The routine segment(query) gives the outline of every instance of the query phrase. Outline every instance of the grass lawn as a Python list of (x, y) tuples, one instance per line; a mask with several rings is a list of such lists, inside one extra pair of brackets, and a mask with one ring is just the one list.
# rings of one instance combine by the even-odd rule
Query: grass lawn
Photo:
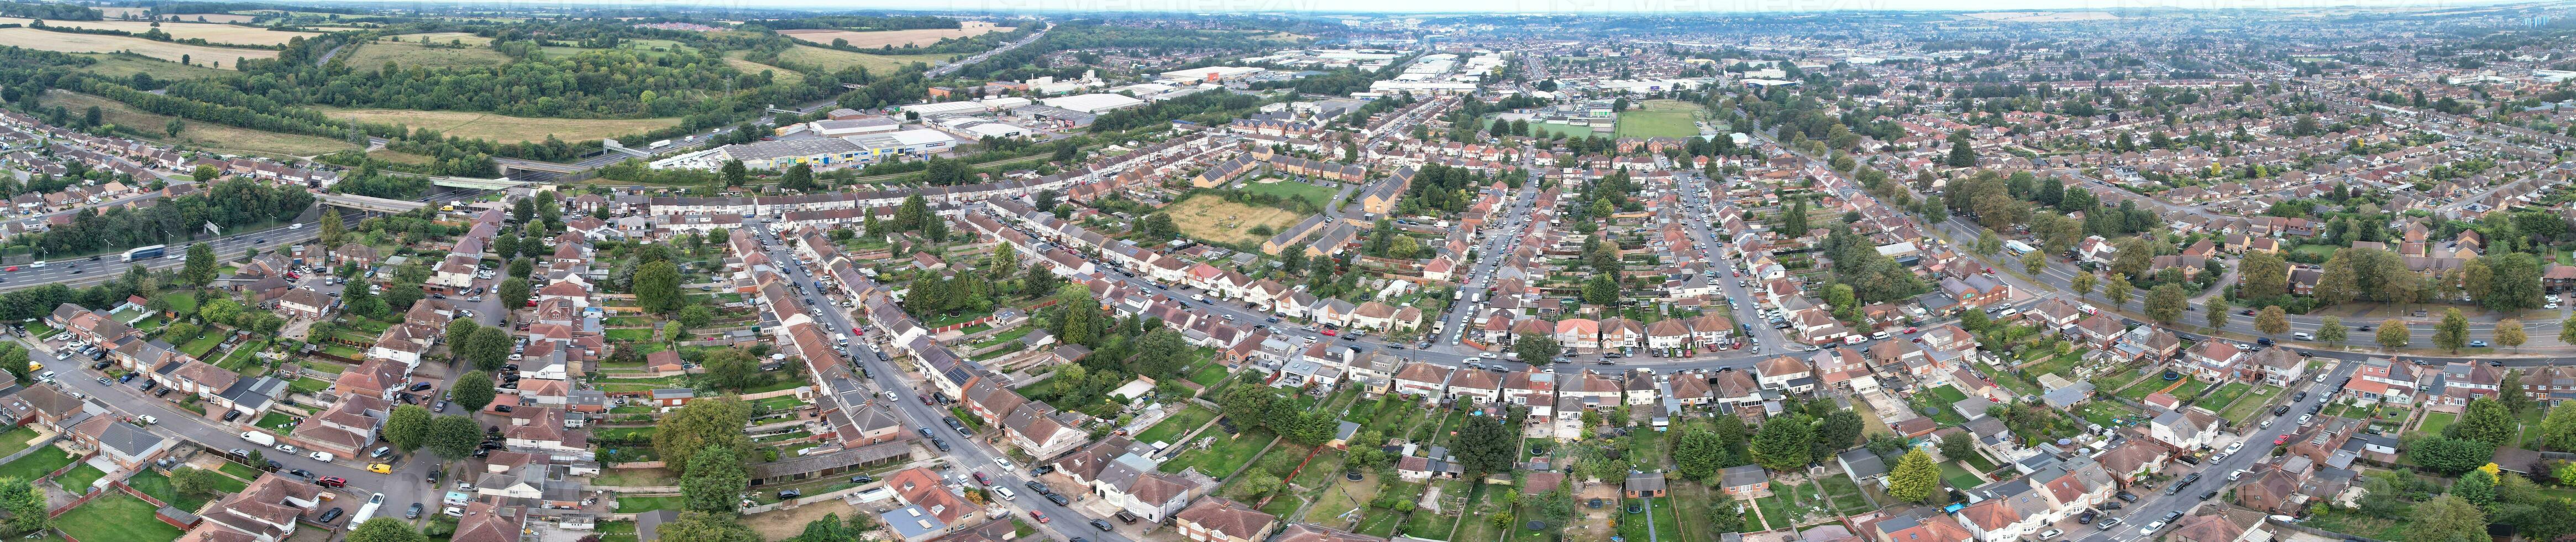
[(2427, 435), (2437, 435), (2442, 434), (2443, 429), (2455, 422), (2458, 418), (2455, 414), (2440, 412), (2428, 412), (2424, 417), (2422, 422), (2417, 431)]
[(206, 503), (204, 498), (182, 498), (171, 484), (169, 478), (157, 471), (148, 469), (128, 479), (126, 483), (138, 491), (181, 509), (193, 512)]
[(1498, 539), (1501, 535), (1501, 529), (1493, 525), (1488, 518), (1494, 514), (1508, 509), (1510, 502), (1496, 503), (1496, 499), (1509, 495), (1513, 490), (1508, 486), (1487, 486), (1479, 484), (1462, 517), (1455, 527), (1449, 540), (1486, 542)]
[(2110, 401), (2088, 401), (2079, 407), (2077, 414), (2088, 422), (2106, 427), (2118, 427), (2123, 426), (2118, 422), (2125, 421), (2131, 424), (2139, 423), (2138, 412), (2121, 404)]
[(1275, 182), (1249, 182), (1241, 191), (1252, 194), (1262, 194), (1279, 196), (1283, 199), (1302, 198), (1312, 202), (1316, 208), (1322, 208), (1328, 205), (1332, 196), (1336, 193), (1335, 189), (1289, 180), (1282, 180)]
[(1683, 524), (1677, 516), (1677, 505), (1674, 499), (1668, 497), (1656, 499), (1645, 499), (1651, 510), (1651, 525), (1655, 528), (1653, 532), (1659, 536), (1666, 532), (1677, 533), (1682, 532)]
[[(2172, 383), (2164, 380), (2159, 376), (2153, 376), (2139, 379), (2137, 383), (2125, 389), (2120, 390), (2117, 395), (2134, 401), (2143, 400), (2146, 396), (2162, 389)], [(2181, 390), (2177, 389), (2177, 397)]]
[(2106, 393), (2121, 391), (2143, 376), (2139, 370), (2115, 370), (2098, 376), (2093, 380), (2098, 390)]
[(57, 484), (67, 489), (75, 491), (81, 491), (105, 476), (104, 472), (93, 466), (84, 463), (72, 469), (56, 479)]
[[(1712, 508), (1716, 505), (1713, 491), (1705, 485), (1693, 483), (1672, 483), (1665, 502), (1659, 504), (1659, 508), (1672, 508), (1677, 513), (1685, 513), (1695, 519), (1719, 512)], [(1700, 521), (1678, 522), (1672, 529), (1676, 534), (1676, 538), (1685, 542), (1714, 542), (1719, 540), (1719, 533), (1714, 532), (1705, 522)], [(1659, 519), (1658, 533), (1664, 532)], [(1733, 513), (1731, 508), (1724, 513)]]
[(1967, 398), (1965, 394), (1961, 391), (1952, 386), (1943, 385), (1928, 388), (1929, 393), (1940, 401), (1945, 406), (1958, 402)]
[(1694, 123), (1697, 114), (1703, 107), (1693, 103), (1676, 100), (1650, 100), (1641, 104), (1638, 110), (1620, 112), (1615, 133), (1617, 137), (1686, 137), (1698, 135), (1699, 131)]
[(1983, 482), (1955, 461), (1941, 463), (1941, 468), (1943, 480), (1953, 487), (1962, 490), (1975, 487)]
[(2221, 417), (2239, 425), (2250, 423), (2281, 391), (2282, 389), (2269, 386), (2262, 386), (2254, 389), (2221, 412)]
[(2382, 540), (2398, 540), (2402, 538), (2405, 525), (2399, 521), (2374, 518), (2336, 507), (2328, 507), (2328, 512), (2310, 517), (2303, 524), (2310, 527), (2341, 533), (2345, 533)]
[(1222, 364), (1216, 363), (1208, 363), (1192, 374), (1189, 378), (1191, 382), (1196, 383), (1205, 388), (1214, 388), (1224, 380), (1229, 375), (1228, 368)]
[(33, 441), (40, 435), (31, 428), (20, 426), (4, 432), (0, 432), (0, 456), (12, 454), (31, 446)]
[(1255, 454), (1275, 439), (1276, 435), (1265, 429), (1249, 429), (1231, 439), (1221, 439), (1206, 449), (1196, 449), (1185, 452), (1164, 463), (1159, 470), (1166, 472), (1179, 472), (1186, 468), (1195, 467), (1202, 473), (1214, 477), (1226, 477), (1252, 459)]
[(1340, 450), (1328, 449), (1315, 455), (1296, 475), (1292, 481), (1301, 486), (1309, 488), (1317, 488), (1341, 478), (1346, 455)]
[(1198, 405), (1191, 405), (1156, 424), (1137, 436), (1137, 442), (1148, 443), (1173, 441), (1192, 429), (1202, 426), (1217, 417), (1217, 413)]
[(181, 350), (199, 358), (203, 358), (210, 351), (222, 342), (222, 334), (207, 333), (181, 346)]
[[(1937, 397), (1938, 393), (1919, 393), (1911, 396), (1910, 402), (1912, 407), (1916, 409), (1918, 414), (1927, 410), (1931, 412), (1930, 417), (1943, 426), (1955, 426), (1964, 424), (1968, 421), (1952, 408), (1950, 403), (1945, 403)], [(1947, 390), (1949, 387), (1941, 387), (1934, 390)]]
[(55, 524), (70, 537), (87, 542), (162, 542), (176, 539), (183, 533), (179, 529), (156, 519), (154, 506), (140, 499), (118, 492), (101, 496), (56, 518)]
[(257, 427), (285, 431), (292, 423), (293, 417), (280, 412), (271, 411), (261, 417), (255, 425)]
[(331, 382), (313, 377), (300, 377), (289, 383), (291, 390), (301, 393), (311, 393), (330, 388)]
[(676, 476), (666, 469), (654, 468), (650, 469), (606, 469), (593, 480), (593, 485), (627, 487), (645, 487), (674, 485), (678, 482)]
[(51, 453), (39, 451), (5, 464), (0, 464), (0, 477), (13, 478), (32, 481), (70, 464), (74, 461), (75, 457), (65, 453)]
[[(1372, 507), (1362, 512), (1362, 520), (1355, 532), (1383, 537), (1392, 536), (1398, 526), (1403, 524), (1406, 514)], [(1418, 484), (1400, 482), (1388, 483), (1380, 492), (1381, 495), (1391, 492), (1408, 499), (1418, 498), (1422, 490), (1422, 486)]]
[(224, 473), (237, 477), (246, 482), (257, 478), (260, 473), (255, 469), (249, 466), (228, 461), (224, 461), (217, 470)]
[(2178, 398), (2186, 398), (2199, 396), (2203, 390), (2213, 385), (2211, 382), (2202, 381), (2196, 378), (2186, 378), (2182, 384), (2168, 394)]
[(617, 497), (617, 513), (637, 513), (655, 510), (680, 510), (685, 497), (674, 495), (670, 496), (647, 497), (623, 496)]
[(216, 363), (218, 367), (239, 373), (251, 368), (260, 362), (255, 354), (266, 347), (267, 342), (256, 342), (237, 347)]
[(2250, 384), (2242, 382), (2232, 382), (2218, 388), (2196, 404), (2214, 411), (2222, 411), (2231, 406), (2251, 388)]
[(1768, 519), (1767, 523), (1777, 528), (1795, 525), (1796, 515), (1786, 496), (1779, 494), (1755, 500), (1761, 512)]
[(1862, 489), (1846, 475), (1836, 475), (1821, 482), (1824, 492), (1829, 496), (1834, 507), (1841, 512), (1848, 515), (1864, 513), (1872, 509), (1868, 500), (1862, 496)]

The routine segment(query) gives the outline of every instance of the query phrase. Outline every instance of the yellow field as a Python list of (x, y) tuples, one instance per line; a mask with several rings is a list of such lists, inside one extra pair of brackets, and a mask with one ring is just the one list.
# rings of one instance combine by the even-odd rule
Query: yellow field
[(107, 122), (148, 134), (153, 140), (197, 146), (222, 152), (280, 157), (314, 156), (356, 147), (338, 139), (278, 133), (239, 128), (198, 121), (185, 121), (185, 127), (177, 138), (164, 137), (163, 128), (172, 117), (143, 112), (121, 103), (91, 95), (53, 89), (39, 99), (44, 106), (61, 106), (76, 113), (92, 106), (100, 107)]
[(862, 48), (875, 48), (887, 45), (902, 47), (934, 44), (942, 39), (975, 36), (993, 32), (1008, 32), (1015, 28), (995, 26), (988, 22), (965, 21), (960, 29), (927, 29), (880, 31), (857, 31), (821, 29), (780, 30), (776, 33), (812, 43), (829, 45), (836, 39), (847, 39), (849, 45)]
[(519, 117), (473, 112), (372, 109), (339, 109), (317, 108), (333, 118), (353, 118), (362, 122), (398, 124), (414, 128), (429, 128), (451, 136), (486, 139), (497, 142), (542, 141), (549, 135), (568, 142), (623, 136), (678, 125), (680, 118), (630, 119), (564, 119)]
[[(512, 61), (509, 57), (487, 47), (471, 46), (461, 49), (442, 47), (424, 47), (415, 40), (399, 42), (384, 41), (363, 43), (341, 52), (350, 68), (358, 70), (376, 70), (390, 60), (406, 70), (415, 66), (434, 69), (497, 66)], [(442, 39), (432, 43), (448, 43)]]
[(252, 15), (246, 15), (223, 13), (206, 13), (202, 14), (180, 14), (181, 21), (192, 22), (233, 23), (250, 23), (257, 18)]
[[(177, 39), (202, 39), (214, 43), (253, 45), (273, 45), (282, 44), (297, 36), (318, 36), (318, 33), (272, 31), (260, 28), (232, 25), (182, 22), (178, 23), (164, 22), (159, 29)], [(53, 27), (117, 30), (140, 34), (152, 29), (152, 22), (112, 20), (94, 21), (74, 21), (46, 20), (45, 24)], [(33, 20), (24, 18), (0, 17), (0, 23), (30, 24)]]
[(494, 39), (463, 32), (443, 32), (435, 33), (406, 34), (386, 37), (386, 41), (397, 41), (416, 44), (425, 41), (443, 45), (453, 42), (459, 42), (468, 46), (482, 46), (490, 44)]
[(803, 65), (818, 65), (827, 71), (836, 71), (849, 66), (865, 67), (873, 73), (882, 74), (889, 73), (916, 62), (935, 64), (954, 55), (877, 55), (858, 53), (808, 46), (797, 46), (779, 54), (780, 58), (788, 62)]
[(136, 73), (149, 73), (153, 77), (166, 80), (175, 79), (194, 79), (222, 75), (223, 71), (206, 67), (203, 63), (192, 66), (185, 66), (173, 62), (102, 53), (90, 53), (81, 55), (97, 59), (97, 63), (81, 70), (102, 75), (123, 78), (129, 78)]
[(1202, 194), (1165, 207), (1165, 211), (1184, 235), (1193, 238), (1224, 243), (1256, 243), (1266, 240), (1266, 236), (1253, 235), (1248, 231), (1256, 225), (1265, 225), (1274, 230), (1294, 225), (1304, 216), (1281, 208), (1255, 207), (1227, 201), (1223, 197), (1210, 194)]
[(116, 18), (132, 18), (145, 16), (150, 8), (138, 7), (94, 7), (93, 9), (100, 11), (104, 17), (113, 19)]
[(274, 59), (279, 52), (271, 50), (228, 48), (182, 44), (119, 36), (76, 34), (26, 28), (0, 28), (0, 45), (16, 46), (34, 49), (80, 53), (126, 51), (177, 62), (185, 55), (191, 57), (191, 63), (219, 62), (223, 69), (235, 69), (235, 58)]

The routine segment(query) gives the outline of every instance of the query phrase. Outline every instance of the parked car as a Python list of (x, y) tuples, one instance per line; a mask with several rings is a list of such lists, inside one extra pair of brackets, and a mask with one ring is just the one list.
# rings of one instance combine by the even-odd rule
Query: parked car
[(340, 507), (335, 507), (330, 509), (317, 518), (319, 523), (328, 524), (344, 515), (344, 509)]

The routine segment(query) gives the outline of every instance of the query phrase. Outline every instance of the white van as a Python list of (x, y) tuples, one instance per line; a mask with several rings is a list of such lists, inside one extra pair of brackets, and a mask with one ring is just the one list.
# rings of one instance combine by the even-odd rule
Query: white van
[(1006, 501), (1015, 500), (1016, 496), (1012, 490), (1006, 487), (995, 486), (990, 489)]

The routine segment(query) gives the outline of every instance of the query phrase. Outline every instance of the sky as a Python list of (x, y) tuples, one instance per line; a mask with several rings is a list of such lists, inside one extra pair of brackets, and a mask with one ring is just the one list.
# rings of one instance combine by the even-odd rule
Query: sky
[[(963, 11), (1001, 14), (1020, 12), (1153, 12), (1220, 13), (1275, 12), (1312, 14), (1341, 13), (1636, 14), (1688, 14), (1718, 12), (1785, 14), (1824, 11), (1984, 11), (2007, 10), (2113, 10), (2147, 8), (2205, 9), (2265, 9), (2352, 6), (2437, 8), (2495, 4), (2500, 2), (2445, 0), (2270, 0), (2248, 1), (2214, 0), (680, 0), (658, 1), (608, 0), (497, 1), (522, 8), (555, 5), (650, 7), (700, 7)], [(384, 2), (399, 5), (405, 1)]]

